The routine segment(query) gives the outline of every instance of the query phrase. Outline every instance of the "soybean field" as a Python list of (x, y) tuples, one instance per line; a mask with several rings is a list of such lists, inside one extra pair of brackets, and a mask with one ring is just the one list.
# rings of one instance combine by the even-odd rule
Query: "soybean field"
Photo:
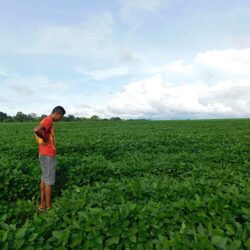
[(36, 209), (39, 202), (39, 185), (41, 172), (38, 157), (38, 148), (32, 132), (37, 123), (0, 123), (0, 249), (137, 249), (212, 249), (250, 249), (250, 119), (220, 120), (146, 121), (101, 121), (63, 122), (55, 124), (57, 149), (58, 149), (56, 182), (53, 191), (53, 209), (39, 214)]

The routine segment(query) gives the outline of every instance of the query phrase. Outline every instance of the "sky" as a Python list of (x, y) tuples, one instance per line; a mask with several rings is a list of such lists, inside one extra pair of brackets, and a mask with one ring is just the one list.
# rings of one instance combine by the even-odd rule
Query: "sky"
[(31, 0), (0, 0), (0, 111), (13, 115), (20, 111), (24, 113), (49, 114), (55, 106), (60, 105), (64, 107), (67, 113), (82, 117), (97, 115), (101, 118), (119, 117), (125, 119), (198, 119), (221, 118), (250, 118), (250, 1), (244, 0), (94, 0), (45, 0), (41, 1)]

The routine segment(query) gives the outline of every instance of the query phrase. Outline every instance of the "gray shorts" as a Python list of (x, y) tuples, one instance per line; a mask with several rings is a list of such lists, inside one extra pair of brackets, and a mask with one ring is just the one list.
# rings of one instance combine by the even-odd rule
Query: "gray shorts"
[(47, 185), (54, 185), (55, 181), (56, 167), (55, 169), (56, 163), (56, 157), (47, 156), (43, 155), (39, 155), (39, 159), (41, 167), (42, 173), (41, 180)]

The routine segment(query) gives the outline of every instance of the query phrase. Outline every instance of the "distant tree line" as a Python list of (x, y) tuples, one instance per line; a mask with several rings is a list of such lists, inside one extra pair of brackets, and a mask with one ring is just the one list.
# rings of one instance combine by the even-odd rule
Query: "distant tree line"
[[(43, 115), (39, 116), (36, 114), (35, 113), (25, 114), (23, 112), (19, 111), (15, 116), (11, 116), (5, 113), (0, 111), (0, 122), (26, 122), (39, 121), (43, 119), (47, 115)], [(98, 115), (93, 115), (93, 116), (89, 118), (81, 117), (77, 117), (73, 115), (70, 114), (63, 117), (62, 121), (70, 122), (75, 121), (88, 121), (86, 120), (95, 121), (121, 121), (122, 119), (118, 117), (113, 117), (109, 119), (102, 119), (97, 116)]]

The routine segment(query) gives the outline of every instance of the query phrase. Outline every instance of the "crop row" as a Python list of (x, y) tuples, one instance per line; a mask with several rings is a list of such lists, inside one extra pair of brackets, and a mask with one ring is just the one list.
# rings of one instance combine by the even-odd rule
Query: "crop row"
[(37, 214), (35, 209), (38, 201), (38, 188), (40, 173), (36, 144), (31, 130), (36, 124), (0, 124), (1, 146), (0, 165), (0, 249), (182, 249), (250, 249), (250, 217), (249, 200), (250, 186), (248, 181), (250, 176), (250, 126), (248, 120), (227, 120), (220, 121), (119, 122), (115, 123), (103, 122), (96, 122), (57, 124), (56, 129), (58, 141), (57, 176), (54, 191), (54, 208), (44, 214)]
[[(250, 190), (250, 186), (245, 183), (240, 175), (236, 176), (229, 171), (217, 171), (210, 179), (205, 176), (199, 178), (189, 177), (179, 182), (174, 178), (169, 178), (150, 176), (103, 183), (98, 183), (81, 187), (75, 186), (63, 192), (62, 196), (56, 200), (54, 209), (43, 215), (34, 214), (23, 226), (16, 228), (15, 224), (11, 224), (15, 219), (2, 214), (1, 231), (1, 247), (6, 248), (16, 248), (29, 247), (33, 249), (44, 241), (43, 249), (54, 249), (63, 245), (63, 249), (81, 249), (81, 243), (86, 249), (100, 248), (121, 249), (125, 248), (136, 249), (153, 249), (157, 247), (167, 248), (173, 246), (177, 249), (187, 249), (196, 246), (207, 246), (203, 249), (214, 249), (218, 247), (225, 249), (236, 249), (249, 246), (250, 220), (250, 210), (247, 202)], [(32, 208), (32, 202), (28, 203), (27, 208)], [(19, 219), (22, 214), (15, 214)], [(223, 178), (219, 177), (223, 174)]]

